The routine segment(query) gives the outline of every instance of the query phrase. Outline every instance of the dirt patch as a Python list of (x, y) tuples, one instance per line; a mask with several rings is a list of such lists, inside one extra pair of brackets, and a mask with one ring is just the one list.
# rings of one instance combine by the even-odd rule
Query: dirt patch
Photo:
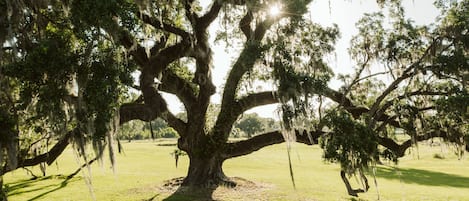
[(265, 194), (270, 190), (275, 188), (275, 185), (271, 184), (251, 181), (238, 177), (230, 178), (237, 183), (237, 186), (233, 188), (224, 187), (222, 186), (217, 188), (212, 197), (216, 200), (256, 200), (260, 201), (263, 200), (267, 200)]
[[(251, 200), (259, 200), (257, 201), (268, 200), (262, 198), (267, 196), (263, 196), (267, 191), (275, 188), (275, 185), (271, 184), (251, 181), (238, 177), (232, 177), (231, 180), (237, 183), (236, 187), (233, 188), (221, 186), (216, 189), (212, 196), (214, 200), (228, 200), (232, 201)], [(164, 181), (163, 184), (156, 188), (154, 187), (148, 187), (151, 189), (156, 189), (160, 193), (166, 195), (170, 195), (176, 191), (180, 186), (184, 178), (180, 177), (169, 180)]]

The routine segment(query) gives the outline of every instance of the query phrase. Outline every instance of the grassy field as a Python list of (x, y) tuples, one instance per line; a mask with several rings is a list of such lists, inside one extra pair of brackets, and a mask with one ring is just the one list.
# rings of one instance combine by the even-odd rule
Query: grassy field
[[(316, 146), (310, 147), (294, 143), (292, 151), (292, 159), (296, 189), (292, 185), (288, 168), (287, 153), (285, 143), (263, 149), (250, 155), (226, 161), (224, 166), (225, 172), (228, 176), (240, 177), (254, 182), (252, 186), (242, 189), (227, 189), (221, 186), (213, 196), (218, 200), (355, 200), (347, 195), (345, 188), (340, 178), (338, 165), (324, 163), (321, 157), (321, 150)], [(374, 185), (373, 177), (369, 177), (371, 187), (368, 193), (360, 194), (360, 200), (378, 200), (378, 192), (381, 200), (469, 200), (469, 160), (466, 156), (461, 160), (457, 160), (451, 149), (444, 145), (433, 147), (421, 145), (418, 150), (414, 149), (396, 165), (380, 166), (376, 167), (376, 177), (378, 184), (378, 188)], [(116, 174), (114, 174), (107, 159), (100, 164), (93, 164), (91, 168), (93, 189), (96, 200), (163, 200), (170, 195), (171, 191), (161, 187), (165, 180), (184, 176), (188, 165), (187, 155), (180, 159), (179, 167), (175, 168), (174, 160), (170, 153), (175, 150), (175, 146), (157, 146), (163, 142), (140, 141), (140, 142), (124, 143), (125, 153), (117, 156)], [(4, 179), (7, 186), (10, 201), (41, 200), (70, 201), (93, 200), (82, 173), (69, 180), (64, 177), (77, 169), (78, 165), (74, 152), (69, 148), (59, 159), (57, 163), (48, 167), (47, 176), (32, 180), (25, 169), (6, 174)], [(40, 175), (38, 167), (31, 169), (35, 174)], [(442, 156), (446, 159), (436, 159), (435, 154)], [(352, 177), (352, 185), (359, 187)], [(163, 143), (176, 143), (172, 141)]]

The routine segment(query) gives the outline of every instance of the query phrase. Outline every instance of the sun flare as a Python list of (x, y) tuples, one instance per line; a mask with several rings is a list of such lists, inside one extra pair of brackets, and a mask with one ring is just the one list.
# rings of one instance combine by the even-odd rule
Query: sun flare
[(277, 4), (272, 5), (269, 9), (269, 15), (274, 17), (279, 15), (281, 12), (280, 6)]

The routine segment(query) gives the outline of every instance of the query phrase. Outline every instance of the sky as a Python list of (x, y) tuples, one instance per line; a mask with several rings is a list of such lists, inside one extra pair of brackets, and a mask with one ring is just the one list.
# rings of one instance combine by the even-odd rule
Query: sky
[[(337, 41), (335, 54), (327, 59), (331, 68), (332, 68), (337, 76), (338, 73), (345, 74), (353, 72), (353, 62), (350, 58), (347, 51), (350, 39), (358, 32), (354, 24), (359, 20), (364, 13), (376, 12), (380, 9), (375, 0), (317, 0), (310, 4), (309, 14), (313, 21), (322, 25), (329, 26), (334, 23), (338, 25), (341, 33), (341, 38)], [(231, 49), (227, 51), (225, 43), (213, 43), (213, 53), (214, 66), (212, 73), (214, 83), (217, 87), (217, 94), (213, 95), (211, 101), (214, 103), (220, 103), (222, 87), (233, 62), (238, 55), (237, 49)], [(411, 19), (417, 24), (428, 24), (434, 21), (439, 12), (433, 5), (432, 0), (403, 0), (403, 5), (406, 12), (406, 16)], [(257, 112), (261, 117), (278, 118), (277, 106), (276, 104), (255, 108), (246, 112), (249, 113)], [(174, 114), (182, 111), (182, 105), (175, 96), (164, 95), (169, 99), (167, 102), (170, 109)], [(214, 41), (215, 34), (216, 30), (220, 28), (219, 23), (215, 21), (210, 28), (210, 41)], [(201, 0), (200, 2), (202, 7), (207, 8), (213, 0)], [(333, 88), (338, 88), (341, 83), (334, 79), (329, 85)]]

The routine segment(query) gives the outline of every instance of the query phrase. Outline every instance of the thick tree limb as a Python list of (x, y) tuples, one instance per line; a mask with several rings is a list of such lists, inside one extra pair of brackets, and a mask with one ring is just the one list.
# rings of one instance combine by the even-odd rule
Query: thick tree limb
[(194, 26), (198, 17), (196, 13), (192, 11), (192, 5), (194, 1), (195, 0), (183, 0), (184, 2), (184, 6), (186, 18), (188, 19), (192, 26)]
[(179, 98), (186, 108), (187, 112), (196, 101), (196, 93), (195, 89), (196, 87), (195, 85), (176, 75), (175, 73), (168, 69), (168, 70), (164, 71), (163, 76), (161, 81), (162, 83), (159, 87), (160, 90), (169, 93), (176, 95)]
[(275, 95), (275, 91), (264, 91), (266, 92), (261, 92), (247, 95), (247, 96), (240, 98), (237, 102), (239, 106), (241, 114), (246, 111), (255, 107), (271, 104), (277, 103), (279, 102)]
[[(249, 139), (237, 142), (227, 144), (224, 155), (227, 159), (230, 158), (246, 155), (256, 151), (267, 146), (282, 143), (285, 141), (281, 132), (278, 131), (271, 132), (255, 136)], [(385, 137), (378, 136), (378, 143), (383, 146), (395, 153), (397, 157), (402, 157), (405, 155), (405, 151), (412, 146), (413, 142), (419, 142), (431, 139), (432, 138), (440, 137), (448, 141), (455, 140), (450, 138), (445, 131), (434, 131), (428, 132), (422, 135), (418, 135), (411, 139), (407, 140), (401, 144), (399, 144), (392, 139)], [(310, 131), (311, 139), (309, 137), (306, 133), (308, 131), (303, 131), (300, 135), (300, 131), (295, 130), (296, 137), (296, 141), (308, 145), (312, 145), (317, 144), (320, 137), (326, 133), (322, 131)], [(328, 134), (333, 135), (333, 132)]]
[(246, 14), (240, 21), (239, 26), (243, 33), (246, 37), (247, 40), (250, 40), (252, 36), (253, 32), (251, 28), (251, 23), (253, 19), (253, 15), (251, 11), (249, 9)]
[[(241, 79), (244, 74), (254, 67), (255, 62), (261, 57), (262, 53), (261, 42), (264, 37), (266, 33), (271, 27), (274, 23), (284, 18), (293, 16), (301, 13), (287, 12), (287, 14), (276, 17), (268, 17), (263, 21), (259, 22), (256, 26), (253, 33), (253, 37), (246, 41), (244, 47), (235, 63), (234, 64), (228, 76), (223, 93), (222, 100), (221, 111), (219, 116), (215, 125), (215, 131), (220, 132), (216, 135), (226, 135), (226, 128), (229, 126), (225, 124), (225, 120), (231, 123), (234, 114), (232, 106), (235, 102), (235, 96)], [(248, 21), (248, 18), (243, 20)], [(244, 26), (248, 26), (245, 23)]]
[(120, 119), (119, 124), (122, 125), (127, 122), (132, 120), (136, 120), (136, 119), (148, 122), (156, 118), (157, 118), (157, 113), (153, 112), (151, 108), (144, 104), (136, 103), (127, 103), (120, 106)]
[(170, 112), (168, 111), (161, 115), (162, 119), (163, 119), (173, 128), (177, 131), (179, 135), (183, 137), (186, 135), (187, 125), (185, 122), (178, 118)]
[(278, 100), (276, 99), (273, 91), (265, 91), (267, 92), (262, 92), (248, 95), (239, 99), (232, 103), (231, 107), (228, 107), (230, 113), (220, 114), (224, 120), (219, 122), (215, 128), (215, 132), (220, 134), (224, 133), (226, 135), (223, 137), (227, 138), (229, 136), (225, 133), (229, 133), (233, 124), (239, 116), (249, 109), (260, 106), (265, 105), (271, 104), (278, 103)]
[[(192, 50), (190, 42), (188, 39), (184, 39), (184, 40), (176, 44), (169, 47), (165, 48), (158, 53), (159, 54), (152, 55), (149, 61), (149, 64), (152, 69), (149, 73), (151, 73), (151, 75), (155, 76), (162, 72), (166, 69), (169, 64), (181, 58), (189, 55)], [(143, 65), (146, 66), (148, 65)]]
[[(227, 143), (224, 156), (226, 159), (230, 158), (246, 155), (256, 151), (267, 146), (268, 146), (285, 142), (284, 138), (280, 130), (271, 132), (255, 136), (246, 140), (241, 141), (232, 143)], [(296, 138), (297, 142), (309, 145), (318, 144), (318, 138), (324, 133), (321, 131), (314, 131), (310, 132), (311, 140), (305, 130), (301, 132), (302, 131), (295, 130)]]
[(189, 33), (184, 30), (167, 23), (161, 22), (160, 20), (156, 19), (155, 18), (140, 12), (139, 12), (135, 15), (137, 16), (145, 23), (149, 24), (156, 29), (158, 29), (181, 36), (183, 38), (187, 38), (189, 37)]
[(406, 69), (402, 75), (391, 83), (383, 92), (380, 96), (378, 96), (374, 102), (374, 103), (370, 109), (369, 113), (371, 116), (375, 116), (376, 113), (379, 107), (379, 106), (386, 96), (388, 95), (397, 88), (400, 83), (408, 78), (412, 77), (412, 76), (417, 74), (417, 71), (410, 71), (416, 67), (413, 65), (412, 65)]
[[(62, 153), (69, 144), (72, 137), (78, 133), (78, 129), (76, 128), (68, 132), (46, 153), (36, 156), (32, 158), (22, 159), (24, 158), (18, 158), (18, 164), (17, 168), (21, 168), (33, 166), (37, 165), (41, 163), (46, 163), (49, 165), (53, 163)], [(2, 173), (4, 174), (8, 172), (14, 170), (7, 168), (9, 167), (4, 167)]]
[(234, 64), (228, 76), (224, 89), (222, 98), (222, 102), (220, 112), (215, 125), (214, 129), (218, 134), (216, 135), (223, 135), (227, 136), (227, 134), (231, 128), (232, 124), (229, 124), (229, 122), (233, 122), (237, 119), (236, 113), (238, 113), (236, 108), (232, 106), (237, 105), (235, 97), (238, 87), (240, 80), (245, 73), (254, 66), (255, 62), (261, 55), (261, 50), (255, 42), (247, 42), (244, 49), (241, 51), (240, 55), (237, 60)]
[(389, 138), (382, 137), (378, 137), (378, 143), (383, 146), (391, 150), (395, 153), (397, 157), (402, 157), (405, 155), (405, 151), (410, 147), (411, 147), (414, 142), (419, 142), (431, 139), (432, 138), (440, 137), (446, 140), (453, 141), (455, 141), (449, 137), (445, 131), (435, 130), (436, 131), (431, 131), (426, 133), (422, 135), (418, 135), (416, 136), (412, 139), (407, 140), (401, 144), (396, 143), (395, 141)]
[(186, 127), (186, 123), (179, 119), (166, 109), (162, 108), (163, 109), (161, 113), (156, 112), (150, 107), (144, 104), (132, 103), (123, 104), (120, 108), (120, 125), (132, 120), (136, 120), (136, 119), (148, 122), (157, 118), (157, 117), (161, 117), (173, 128), (181, 135), (184, 135)]
[(215, 20), (218, 15), (221, 8), (222, 4), (223, 1), (218, 0), (214, 0), (212, 6), (208, 12), (204, 15), (198, 19), (198, 26), (204, 29), (208, 29), (206, 28)]

